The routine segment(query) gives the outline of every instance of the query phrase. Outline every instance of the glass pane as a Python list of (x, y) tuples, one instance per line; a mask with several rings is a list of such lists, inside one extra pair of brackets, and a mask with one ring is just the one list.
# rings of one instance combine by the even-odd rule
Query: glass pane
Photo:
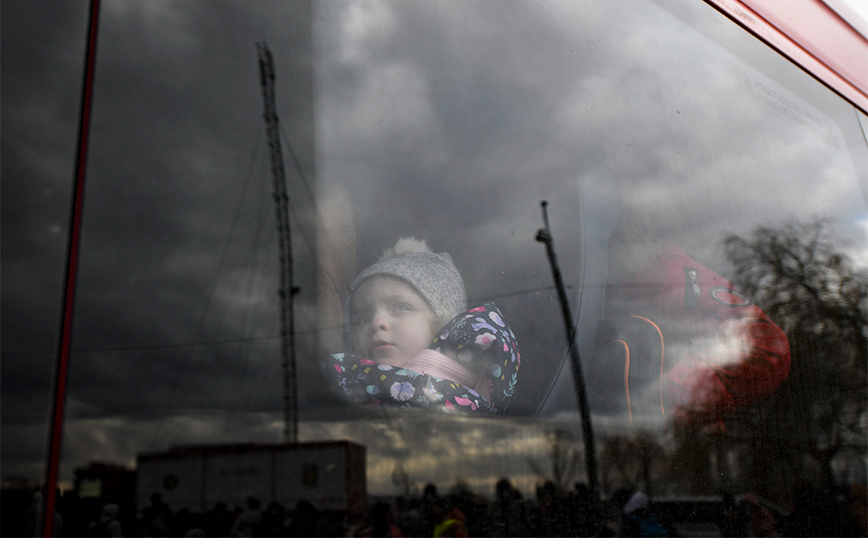
[[(83, 534), (108, 500), (119, 502), (125, 533), (157, 514), (207, 513), (209, 521), (255, 510), (247, 496), (302, 514), (316, 510), (335, 515), (308, 533), (345, 532), (388, 502), (396, 517), (414, 515), (394, 499), (431, 500), (430, 483), (443, 503), (459, 502), (472, 535), (595, 533), (576, 521), (542, 516), (545, 510), (584, 508), (585, 486), (598, 486), (595, 523), (626, 533), (623, 510), (638, 489), (650, 496), (659, 520), (677, 534), (738, 532), (713, 518), (683, 515), (729, 511), (733, 524), (750, 525), (749, 514), (774, 515), (778, 531), (793, 533), (806, 495), (833, 492), (844, 500), (866, 482), (866, 264), (868, 260), (868, 119), (829, 90), (702, 2), (663, 0), (539, 4), (524, 2), (103, 2), (60, 483), (90, 502), (63, 513), (67, 535)], [(60, 302), (84, 47), (85, 3), (3, 5), (3, 355), (3, 512), (26, 509), (41, 477)], [(418, 263), (381, 261), (380, 256), (404, 237), (422, 238), (435, 254)], [(267, 129), (258, 42), (271, 50), (277, 122)], [(412, 312), (412, 353), (392, 354), (402, 343), (363, 328), (401, 320)], [(573, 360), (579, 360), (592, 431), (583, 426)], [(273, 197), (275, 168), (286, 178), (286, 207)], [(832, 503), (840, 516), (823, 520), (849, 525), (848, 506)], [(568, 314), (564, 313), (552, 269), (561, 273)], [(22, 531), (5, 517), (2, 535)], [(554, 259), (540, 239), (547, 225)], [(138, 491), (130, 485), (129, 470), (138, 472)], [(588, 461), (592, 432), (597, 466)]]

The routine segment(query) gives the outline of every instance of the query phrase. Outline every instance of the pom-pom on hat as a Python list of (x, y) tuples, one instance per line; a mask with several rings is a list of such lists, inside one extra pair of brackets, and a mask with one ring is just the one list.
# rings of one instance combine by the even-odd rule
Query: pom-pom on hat
[(456, 268), (450, 255), (446, 253), (434, 253), (424, 241), (409, 236), (398, 240), (394, 247), (387, 249), (375, 263), (358, 274), (350, 286), (347, 305), (351, 304), (353, 294), (363, 283), (375, 277), (386, 276), (398, 279), (407, 283), (417, 291), (438, 318), (445, 323), (454, 316), (466, 310), (466, 293), (462, 277)]

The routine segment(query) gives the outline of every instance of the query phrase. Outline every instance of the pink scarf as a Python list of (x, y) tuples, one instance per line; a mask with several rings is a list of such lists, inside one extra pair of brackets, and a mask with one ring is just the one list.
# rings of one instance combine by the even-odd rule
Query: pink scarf
[(425, 374), (459, 383), (476, 391), (486, 400), (490, 401), (490, 390), (484, 376), (475, 374), (444, 354), (430, 349), (426, 349), (420, 352), (404, 365), (404, 368)]

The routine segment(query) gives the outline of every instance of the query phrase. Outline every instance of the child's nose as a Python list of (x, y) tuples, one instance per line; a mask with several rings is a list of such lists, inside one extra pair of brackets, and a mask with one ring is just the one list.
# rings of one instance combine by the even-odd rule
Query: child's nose
[(371, 322), (371, 326), (372, 332), (376, 332), (380, 330), (388, 330), (389, 324), (388, 317), (384, 314), (377, 314), (373, 316)]

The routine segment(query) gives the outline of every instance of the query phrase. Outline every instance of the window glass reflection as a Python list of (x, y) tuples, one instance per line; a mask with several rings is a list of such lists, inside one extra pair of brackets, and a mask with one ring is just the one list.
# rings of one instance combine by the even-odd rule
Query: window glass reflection
[[(865, 116), (703, 2), (683, 0), (537, 3), (412, 1), (159, 3), (148, 1), (103, 4), (62, 470), (68, 481), (80, 469), (80, 497), (92, 500), (120, 482), (129, 494), (130, 466), (153, 462), (135, 507), (155, 515), (194, 507), (228, 523), (233, 506), (211, 507), (202, 478), (242, 510), (253, 494), (266, 512), (268, 495), (307, 514), (347, 506), (338, 494), (315, 493), (345, 469), (352, 471), (354, 517), (375, 505), (365, 494), (448, 503), (496, 494), (499, 518), (486, 528), (467, 513), (469, 528), (481, 534), (582, 534), (572, 524), (540, 517), (580, 503), (591, 522), (619, 527), (652, 507), (666, 524), (689, 495), (730, 513), (796, 535), (799, 505), (825, 492), (855, 501), (866, 470), (866, 272), (868, 261), (868, 150)], [(40, 473), (69, 173), (80, 62), (82, 16), (74, 2), (53, 11), (34, 1), (4, 8), (3, 239), (3, 468), (30, 477)], [(273, 54), (279, 127), (265, 134), (256, 43), (266, 37)], [(290, 233), (275, 226), (271, 158), (277, 145), (284, 151)], [(539, 242), (543, 200), (570, 311), (565, 325), (546, 244)], [(578, 352), (591, 421), (583, 425), (571, 351)], [(295, 423), (307, 453), (299, 466), (283, 445)], [(352, 443), (341, 464), (320, 459), (329, 444)], [(291, 238), (294, 284), (286, 284), (286, 264), (285, 240)], [(262, 473), (270, 476), (249, 492), (236, 485)], [(294, 307), (294, 328), (281, 317), (288, 300)], [(181, 457), (200, 462), (181, 471), (172, 467)], [(127, 467), (86, 466), (96, 458)], [(300, 488), (278, 492), (283, 478)], [(291, 368), (285, 344), (297, 351)]]
[[(692, 479), (669, 476), (657, 491), (711, 492), (749, 482), (747, 477), (769, 461), (744, 440), (764, 428), (808, 379), (820, 379), (805, 372), (819, 344), (794, 333), (795, 326), (840, 324), (843, 315), (803, 322), (794, 312), (829, 311), (831, 304), (850, 304), (859, 320), (866, 244), (865, 141), (851, 110), (800, 71), (708, 9), (664, 2), (583, 4), (537, 10), (521, 3), (495, 7), (468, 3), (460, 12), (414, 3), (347, 9), (320, 5), (318, 142), (321, 202), (342, 189), (354, 219), (353, 269), (344, 276), (343, 289), (401, 236), (413, 235), (450, 254), (465, 281), (469, 305), (494, 300), (521, 344), (521, 371), (503, 428), (514, 427), (527, 440), (566, 419), (573, 443), (582, 443), (563, 326), (544, 248), (533, 239), (542, 222), (538, 202), (548, 200), (554, 240), (569, 293), (601, 461), (601, 486), (608, 491), (646, 480), (653, 466), (618, 474), (616, 455), (638, 449), (670, 463), (684, 451), (714, 459), (726, 477), (722, 483), (698, 462)], [(839, 371), (862, 372), (857, 357), (864, 334), (853, 328)], [(840, 297), (822, 305), (797, 301), (798, 290), (840, 287)], [(762, 482), (766, 494), (777, 484), (794, 485), (796, 472), (779, 479), (766, 472)], [(794, 407), (787, 411), (795, 422), (821, 410)], [(798, 266), (818, 279), (811, 284), (786, 271)], [(413, 424), (433, 418), (398, 414), (391, 419)], [(853, 421), (865, 411), (852, 400)], [(482, 433), (495, 426), (470, 422)], [(538, 423), (515, 422), (517, 417), (536, 418)], [(491, 28), (501, 36), (493, 46)]]

